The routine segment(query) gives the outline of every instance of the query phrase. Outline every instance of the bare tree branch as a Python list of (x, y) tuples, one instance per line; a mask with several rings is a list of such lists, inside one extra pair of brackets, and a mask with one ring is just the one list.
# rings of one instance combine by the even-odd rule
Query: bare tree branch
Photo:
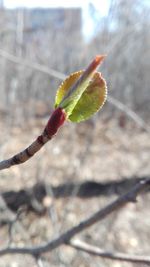
[(150, 264), (150, 257), (148, 256), (131, 255), (129, 254), (117, 252), (112, 252), (103, 250), (97, 246), (91, 245), (82, 241), (78, 239), (74, 239), (76, 240), (71, 240), (69, 243), (70, 246), (80, 251), (82, 251), (92, 255), (101, 257), (113, 260), (116, 260), (129, 262), (141, 264)]
[(60, 126), (64, 123), (65, 119), (65, 114), (61, 108), (56, 108), (50, 117), (41, 135), (37, 137), (37, 139), (28, 147), (24, 150), (10, 158), (6, 160), (0, 162), (0, 170), (2, 170), (10, 167), (14, 165), (21, 164), (27, 161), (28, 160), (45, 145), (48, 141), (52, 139), (52, 138), (57, 132)]
[(118, 100), (114, 98), (109, 96), (108, 99), (109, 103), (110, 103), (118, 109), (125, 113), (129, 117), (138, 125), (145, 130), (150, 133), (150, 128), (141, 117), (139, 117), (136, 113), (121, 102)]
[(34, 69), (41, 72), (49, 75), (59, 79), (62, 80), (64, 80), (66, 77), (66, 75), (65, 75), (60, 72), (50, 68), (44, 65), (34, 62), (33, 62), (26, 60), (23, 59), (11, 54), (8, 52), (1, 49), (0, 50), (0, 56), (16, 64), (18, 64), (28, 68)]
[(23, 163), (28, 160), (37, 152), (42, 148), (44, 144), (48, 142), (50, 139), (43, 131), (43, 134), (36, 139), (31, 145), (24, 150), (20, 152), (12, 157), (6, 160), (1, 161), (0, 164), (0, 170), (2, 170), (10, 167), (14, 165)]
[(136, 200), (137, 195), (141, 193), (142, 191), (150, 186), (150, 179), (146, 179), (148, 180), (141, 181), (137, 184), (131, 188), (131, 190), (127, 193), (121, 196), (111, 203), (107, 205), (107, 206), (95, 213), (87, 219), (86, 219), (82, 221), (78, 224), (51, 241), (46, 243), (47, 244), (36, 247), (23, 247), (25, 248), (13, 247), (15, 248), (8, 247), (0, 250), (0, 256), (2, 256), (8, 254), (28, 254), (34, 256), (38, 256), (42, 254), (42, 253), (49, 252), (55, 249), (61, 245), (64, 244), (69, 244), (70, 240), (79, 233), (96, 223), (108, 216), (110, 214), (117, 210), (118, 210), (124, 206), (129, 202), (135, 202)]

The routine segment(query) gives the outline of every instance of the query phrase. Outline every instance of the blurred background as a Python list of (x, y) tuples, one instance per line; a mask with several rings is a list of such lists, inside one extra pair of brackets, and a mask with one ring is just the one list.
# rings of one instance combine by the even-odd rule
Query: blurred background
[[(22, 121), (21, 117), (25, 115), (28, 120), (30, 116), (43, 111), (42, 108), (48, 110), (53, 107), (53, 103), (56, 90), (64, 76), (79, 69), (83, 69), (90, 60), (97, 54), (107, 54), (107, 58), (101, 69), (108, 84), (109, 95), (111, 95), (134, 110), (144, 119), (149, 119), (150, 105), (149, 106), (150, 96), (149, 90), (150, 78), (149, 74), (150, 32), (149, 27), (150, 19), (149, 10), (150, 6), (149, 1), (130, 0), (124, 1), (119, 0), (91, 1), (23, 1), (1, 0), (0, 19), (0, 67), (1, 71), (0, 84), (1, 95), (0, 104), (0, 112), (16, 118), (15, 121)], [(112, 112), (110, 105), (104, 112)]]
[[(108, 100), (103, 109), (88, 121), (80, 124), (67, 123), (60, 131), (57, 136), (32, 159), (24, 165), (0, 172), (0, 183), (1, 193), (16, 190), (31, 188), (38, 183), (45, 183), (47, 188), (51, 188), (46, 194), (49, 198), (47, 212), (38, 218), (36, 212), (23, 217), (22, 221), (16, 226), (12, 235), (12, 244), (19, 245), (30, 244), (35, 245), (54, 237), (53, 231), (58, 233), (70, 227), (95, 211), (122, 192), (123, 188), (116, 192), (109, 187), (111, 193), (84, 199), (77, 197), (80, 183), (91, 182), (114, 184), (119, 181), (136, 179), (149, 176), (150, 172), (149, 160), (150, 156), (150, 144), (149, 140), (150, 124), (150, 74), (150, 2), (146, 0), (101, 0), (81, 1), (73, 0), (59, 1), (45, 0), (41, 1), (5, 0), (0, 0), (0, 144), (0, 160), (11, 156), (31, 143), (42, 131), (50, 113), (51, 113), (57, 88), (67, 75), (77, 70), (84, 69), (97, 54), (107, 54), (106, 60), (99, 68), (107, 82), (108, 90)], [(105, 223), (96, 225), (84, 233), (82, 238), (100, 246), (104, 248), (125, 252), (149, 253), (149, 242), (150, 238), (149, 227), (148, 204), (149, 198), (147, 194), (139, 203), (111, 216)], [(114, 262), (91, 257), (64, 247), (45, 260), (44, 266), (93, 266), (134, 266), (134, 264)], [(66, 184), (74, 183), (75, 190), (68, 197), (56, 199), (52, 187)], [(14, 267), (22, 266), (22, 256), (8, 256), (0, 260), (0, 265)], [(0, 245), (4, 246), (10, 238), (6, 224), (1, 229)], [(26, 256), (25, 267), (28, 263), (34, 266), (38, 266)], [(16, 213), (15, 207), (11, 212)], [(45, 205), (43, 199), (41, 205)]]

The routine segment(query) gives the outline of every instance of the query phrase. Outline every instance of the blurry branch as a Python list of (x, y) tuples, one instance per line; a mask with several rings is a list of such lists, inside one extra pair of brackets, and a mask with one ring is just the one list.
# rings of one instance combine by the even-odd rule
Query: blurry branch
[(2, 195), (1, 193), (0, 195), (0, 227), (1, 227), (7, 224), (8, 228), (8, 238), (6, 238), (5, 242), (7, 242), (7, 246), (10, 246), (13, 240), (13, 232), (17, 230), (16, 229), (22, 232), (24, 238), (28, 237), (27, 236), (27, 232), (24, 236), (24, 230), (23, 232), (22, 225), (20, 223), (21, 216), (25, 209), (21, 208), (17, 210), (18, 211), (13, 213), (12, 209), (9, 208), (6, 201), (5, 200)]
[[(150, 179), (146, 179), (148, 180), (141, 181), (131, 188), (130, 191), (125, 194), (124, 194), (108, 205), (91, 216), (89, 218), (82, 221), (78, 224), (51, 241), (48, 242), (44, 245), (39, 246), (35, 247), (26, 247), (22, 248), (16, 247), (7, 247), (3, 249), (0, 250), (0, 256), (2, 256), (8, 254), (27, 254), (36, 257), (40, 256), (43, 253), (49, 252), (59, 247), (64, 244), (69, 245), (71, 241), (72, 238), (84, 230), (107, 217), (109, 215), (125, 206), (128, 202), (136, 202), (136, 197), (146, 189), (149, 188), (150, 184)], [(146, 257), (148, 263), (150, 263), (150, 258), (149, 261)]]
[(25, 67), (29, 68), (34, 69), (41, 72), (49, 75), (59, 79), (62, 80), (63, 80), (67, 77), (65, 75), (61, 73), (43, 65), (36, 63), (32, 63), (34, 62), (27, 61), (22, 58), (20, 58), (9, 53), (1, 49), (0, 50), (0, 56), (16, 64), (19, 64)]
[(23, 50), (22, 49), (23, 45), (23, 41), (24, 27), (24, 10), (22, 9), (18, 9), (17, 14), (17, 20), (16, 35), (16, 40), (18, 45), (17, 50), (17, 54), (20, 58), (21, 57), (23, 53), (22, 54)]
[[(43, 65), (36, 63), (28, 61), (13, 55), (1, 49), (0, 50), (0, 56), (16, 64), (19, 64), (25, 67), (29, 68), (34, 69), (41, 72), (49, 75), (58, 79), (63, 80), (67, 77), (66, 75), (60, 72)], [(118, 100), (115, 99), (115, 98), (108, 96), (108, 102), (110, 103), (118, 109), (125, 113), (126, 115), (132, 119), (135, 123), (148, 132), (150, 132), (150, 128), (141, 117), (136, 114), (135, 112)]]
[(135, 263), (142, 264), (150, 264), (150, 257), (148, 256), (131, 255), (129, 254), (117, 252), (112, 252), (103, 250), (97, 246), (91, 245), (82, 241), (78, 239), (76, 239), (71, 241), (70, 240), (69, 245), (72, 247), (80, 251), (82, 251), (92, 255), (102, 257), (107, 259), (116, 260), (122, 261)]
[(36, 262), (38, 267), (44, 267), (45, 266), (44, 263), (43, 259), (41, 257), (37, 257), (39, 258), (36, 258)]
[(123, 112), (129, 116), (127, 117), (129, 117), (138, 125), (145, 130), (150, 133), (150, 127), (146, 124), (144, 120), (137, 115), (134, 111), (129, 108), (121, 102), (114, 98), (109, 96), (108, 99), (109, 103), (110, 103), (114, 106), (116, 107)]

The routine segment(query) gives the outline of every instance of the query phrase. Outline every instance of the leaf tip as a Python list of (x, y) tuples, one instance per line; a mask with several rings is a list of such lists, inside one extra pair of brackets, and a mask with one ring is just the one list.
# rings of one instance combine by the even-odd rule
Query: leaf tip
[(106, 56), (107, 55), (97, 55), (94, 60), (95, 60), (95, 64), (97, 64), (98, 65), (102, 63)]
[(106, 55), (97, 55), (88, 67), (85, 72), (89, 73), (94, 72), (103, 61), (105, 59)]

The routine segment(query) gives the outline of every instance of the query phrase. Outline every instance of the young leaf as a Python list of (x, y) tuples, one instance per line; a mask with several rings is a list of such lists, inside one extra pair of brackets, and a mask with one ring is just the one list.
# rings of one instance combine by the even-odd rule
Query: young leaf
[(55, 108), (57, 108), (60, 104), (62, 101), (62, 100), (64, 97), (76, 82), (83, 73), (83, 71), (78, 71), (73, 73), (64, 80), (60, 85), (56, 93), (55, 102)]
[(93, 78), (93, 79), (80, 98), (68, 119), (73, 122), (80, 122), (89, 118), (102, 107), (105, 102), (107, 95), (106, 83), (105, 82), (100, 73), (96, 72)]
[(72, 74), (62, 83), (58, 89), (56, 96), (55, 103), (55, 107), (59, 107), (65, 110), (68, 119), (74, 122), (79, 122), (83, 120), (87, 119), (96, 112), (97, 112), (104, 103), (106, 98), (107, 93), (106, 84), (100, 73), (96, 72), (97, 66), (101, 63), (105, 56), (97, 56), (88, 67), (85, 71), (76, 72)]

